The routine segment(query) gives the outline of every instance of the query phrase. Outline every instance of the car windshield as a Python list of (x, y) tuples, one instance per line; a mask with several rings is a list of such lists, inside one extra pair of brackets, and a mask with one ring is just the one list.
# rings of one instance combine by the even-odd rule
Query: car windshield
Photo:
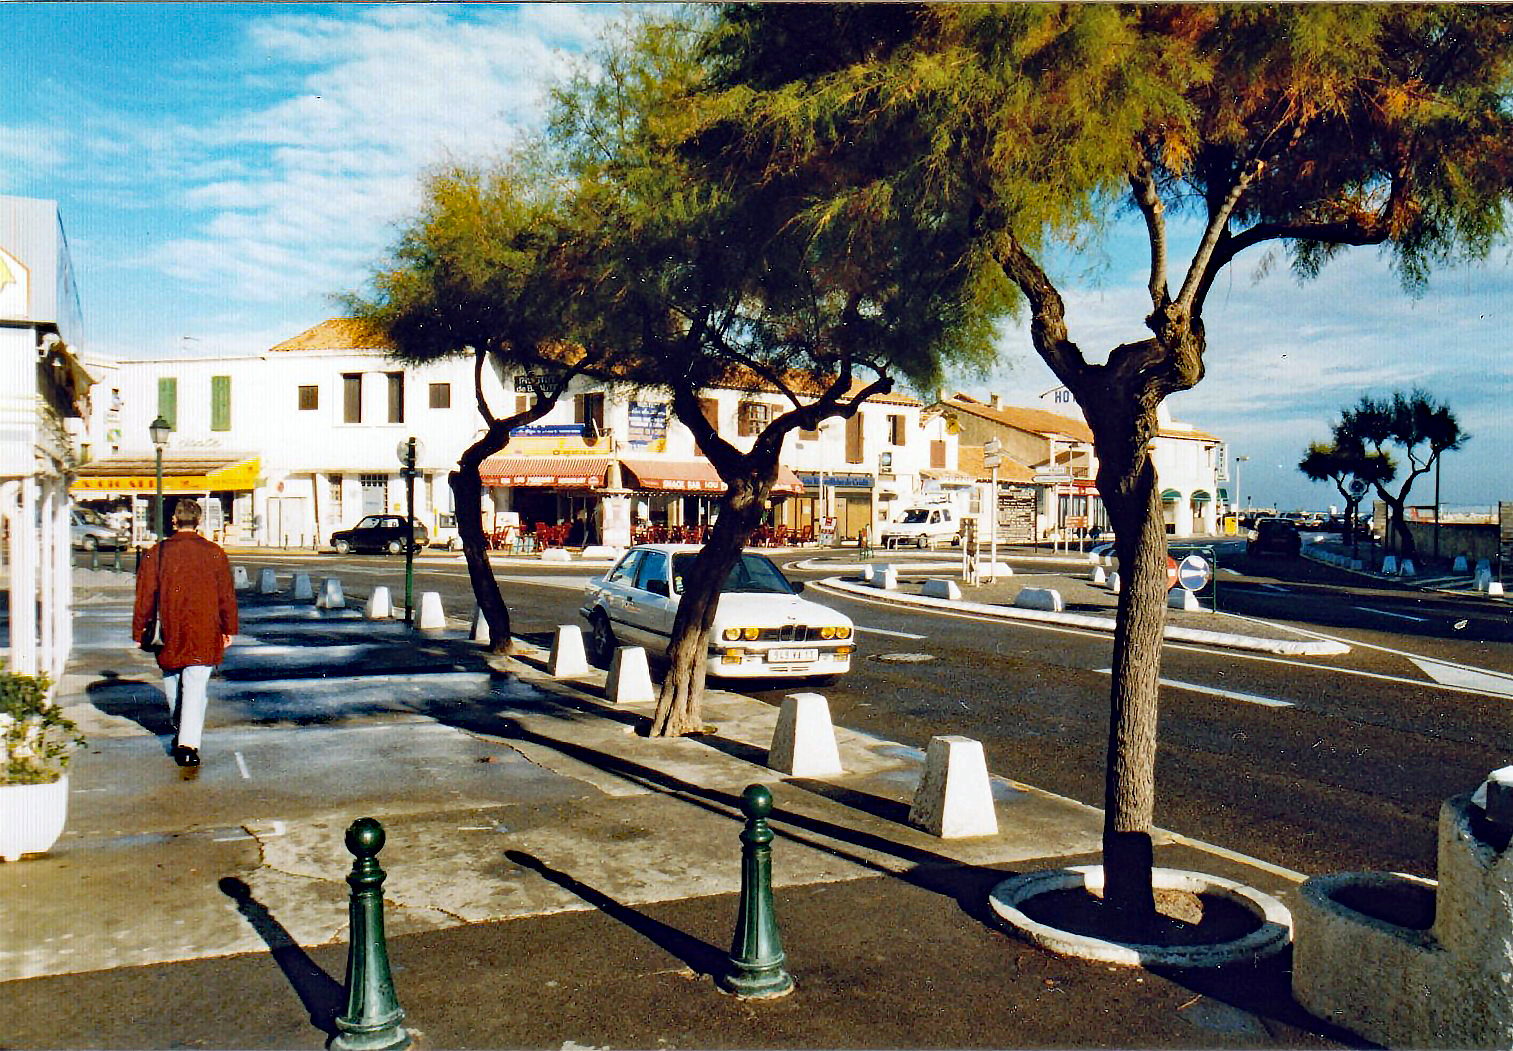
[(911, 509), (904, 512), (903, 516), (899, 521), (904, 524), (911, 524), (924, 523), (928, 521), (929, 513), (927, 509)]
[[(771, 561), (764, 556), (744, 552), (732, 568), (721, 588), (721, 593), (751, 593), (794, 594), (793, 587)], [(684, 576), (690, 572), (696, 553), (681, 553), (673, 556), (674, 593), (682, 594)]]
[(100, 513), (91, 508), (80, 507), (75, 509), (75, 512), (78, 516), (81, 523), (99, 526), (107, 526), (107, 522)]

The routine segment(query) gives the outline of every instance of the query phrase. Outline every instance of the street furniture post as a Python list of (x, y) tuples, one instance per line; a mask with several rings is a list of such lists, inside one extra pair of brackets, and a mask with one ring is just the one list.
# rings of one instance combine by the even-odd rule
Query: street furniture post
[(164, 530), (163, 451), (168, 441), (172, 428), (163, 416), (158, 415), (149, 426), (150, 436), (155, 449), (156, 494), (154, 516), (154, 526), (155, 534), (159, 541), (165, 538)]
[(345, 834), (345, 845), (355, 860), (347, 880), (350, 890), (350, 936), (345, 985), (348, 1001), (345, 1013), (334, 1019), (338, 1032), (328, 1046), (337, 1051), (398, 1051), (411, 1047), (412, 1037), (402, 1025), (405, 1015), (394, 990), (384, 933), (382, 891), (385, 875), (376, 857), (387, 839), (382, 826), (376, 819), (365, 817), (354, 821)]
[(771, 884), (771, 843), (773, 835), (765, 820), (772, 812), (773, 803), (770, 791), (762, 785), (751, 785), (743, 791), (740, 807), (747, 820), (740, 837), (742, 842), (742, 879), (737, 921), (727, 971), (719, 979), (720, 986), (742, 998), (767, 999), (786, 995), (794, 989), (793, 977), (783, 968), (785, 957), (775, 916)]

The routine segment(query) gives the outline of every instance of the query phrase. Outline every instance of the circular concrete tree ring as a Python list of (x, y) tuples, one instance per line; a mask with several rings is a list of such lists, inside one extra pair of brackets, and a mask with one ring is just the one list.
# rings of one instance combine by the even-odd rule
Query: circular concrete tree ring
[(1261, 923), (1258, 929), (1242, 937), (1219, 943), (1175, 946), (1123, 943), (1070, 932), (1033, 920), (1019, 909), (1022, 904), (1045, 893), (1075, 889), (1102, 890), (1103, 866), (1091, 865), (1029, 873), (1001, 882), (990, 892), (990, 905), (999, 918), (1032, 943), (1063, 955), (1113, 964), (1165, 966), (1184, 968), (1211, 968), (1261, 959), (1279, 952), (1291, 943), (1292, 919), (1289, 910), (1276, 898), (1222, 877), (1181, 870), (1158, 868), (1153, 870), (1154, 889), (1219, 896), (1253, 913)]

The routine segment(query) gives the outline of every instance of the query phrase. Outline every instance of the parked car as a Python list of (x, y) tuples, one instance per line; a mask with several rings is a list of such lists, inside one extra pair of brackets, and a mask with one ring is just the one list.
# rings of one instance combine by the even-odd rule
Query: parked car
[(954, 519), (951, 507), (943, 505), (907, 507), (892, 521), (881, 526), (879, 530), (879, 544), (889, 548), (908, 545), (923, 549), (941, 543), (953, 544), (959, 542), (959, 525)]
[(131, 543), (131, 530), (113, 527), (103, 515), (91, 508), (83, 507), (72, 507), (70, 517), (71, 544), (73, 548), (88, 551), (100, 549), (121, 550), (129, 548)]
[(462, 549), (462, 542), (457, 529), (456, 515), (450, 512), (437, 512), (435, 529), (431, 532), (429, 541), (432, 546), (443, 547), (450, 551), (457, 551)]
[(1281, 517), (1259, 519), (1248, 535), (1247, 554), (1260, 554), (1277, 553), (1297, 557), (1301, 552), (1301, 536), (1297, 526), (1293, 521)]
[(389, 514), (367, 515), (353, 527), (331, 533), (330, 544), (340, 554), (368, 551), (398, 554), (404, 552), (407, 539), (417, 551), (427, 546), (429, 538), (427, 528), (416, 519), (410, 518), (410, 529), (406, 530), (404, 516)]
[[(798, 596), (804, 585), (790, 582), (767, 557), (744, 551), (724, 582), (709, 643), (707, 675), (730, 678), (834, 678), (849, 671), (854, 648), (854, 626), (846, 615)], [(608, 573), (590, 581), (579, 613), (588, 626), (590, 659), (607, 666), (618, 644), (639, 645), (658, 655), (666, 655), (685, 577), (700, 549), (697, 545), (656, 544), (632, 546)]]

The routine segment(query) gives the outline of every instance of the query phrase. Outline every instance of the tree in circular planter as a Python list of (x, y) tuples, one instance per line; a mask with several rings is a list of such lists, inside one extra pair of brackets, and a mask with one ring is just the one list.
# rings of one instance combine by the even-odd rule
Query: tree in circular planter
[(76, 725), (52, 699), (49, 677), (7, 672), (0, 673), (0, 740), (4, 749), (4, 763), (0, 767), (0, 858), (15, 862), (21, 855), (48, 850), (61, 834), (67, 811), (68, 780), (65, 771), (73, 749), (86, 743)]

